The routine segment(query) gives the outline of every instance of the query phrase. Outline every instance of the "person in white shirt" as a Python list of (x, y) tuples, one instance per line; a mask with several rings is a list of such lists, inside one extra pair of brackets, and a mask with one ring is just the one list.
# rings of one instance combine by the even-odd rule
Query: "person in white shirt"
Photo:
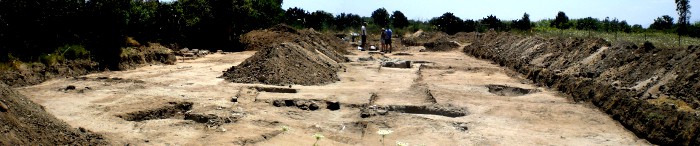
[(366, 27), (365, 25), (367, 24), (365, 21), (361, 27), (361, 43), (362, 51), (364, 51), (366, 47), (367, 35), (366, 31)]

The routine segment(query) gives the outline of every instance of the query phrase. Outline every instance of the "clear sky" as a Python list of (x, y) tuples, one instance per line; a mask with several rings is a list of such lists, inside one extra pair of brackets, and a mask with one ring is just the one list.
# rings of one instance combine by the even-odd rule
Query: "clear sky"
[[(446, 12), (451, 12), (463, 19), (482, 19), (488, 15), (492, 14), (503, 20), (507, 20), (520, 19), (525, 11), (530, 15), (530, 19), (534, 21), (555, 17), (558, 11), (564, 11), (569, 18), (577, 18), (592, 17), (602, 19), (606, 17), (617, 18), (620, 20), (626, 20), (630, 25), (639, 24), (646, 28), (652, 23), (654, 19), (663, 15), (668, 15), (674, 17), (677, 22), (677, 15), (674, 0), (284, 0), (282, 8), (286, 10), (291, 7), (298, 7), (310, 12), (321, 10), (335, 14), (348, 13), (358, 14), (361, 16), (370, 16), (373, 11), (379, 8), (384, 8), (391, 12), (398, 10), (405, 14), (409, 19), (426, 20), (440, 16)], [(691, 10), (691, 22), (700, 21), (700, 0), (690, 0)]]

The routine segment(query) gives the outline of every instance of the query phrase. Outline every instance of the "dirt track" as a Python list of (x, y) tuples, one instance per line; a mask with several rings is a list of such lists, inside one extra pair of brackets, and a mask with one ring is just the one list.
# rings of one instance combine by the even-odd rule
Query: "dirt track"
[[(380, 68), (377, 61), (356, 61), (361, 57), (369, 57), (366, 52), (351, 51), (356, 54), (347, 56), (354, 62), (343, 63), (345, 70), (339, 72), (340, 82), (319, 86), (291, 86), (298, 93), (278, 93), (262, 91), (294, 91), (263, 87), (290, 88), (257, 84), (230, 83), (219, 77), (223, 71), (251, 56), (255, 52), (243, 52), (227, 54), (215, 54), (199, 59), (180, 62), (176, 65), (153, 65), (126, 71), (98, 73), (87, 75), (83, 78), (55, 79), (33, 86), (17, 89), (25, 96), (46, 107), (47, 111), (74, 127), (82, 127), (103, 135), (115, 145), (133, 144), (216, 145), (312, 145), (314, 141), (312, 134), (321, 133), (326, 137), (320, 141), (320, 145), (380, 145), (377, 129), (390, 129), (395, 132), (386, 137), (387, 145), (393, 145), (395, 141), (407, 142), (412, 145), (422, 144), (429, 145), (649, 145), (646, 141), (638, 138), (615, 121), (591, 105), (574, 103), (556, 92), (534, 86), (515, 73), (490, 62), (476, 59), (458, 51), (448, 52), (418, 52), (422, 47), (415, 47), (404, 51), (412, 55), (386, 56), (429, 63), (414, 63), (411, 69)], [(377, 115), (361, 119), (361, 109), (366, 108), (369, 102), (381, 107), (409, 105), (413, 107), (433, 106), (440, 108), (466, 108), (465, 116), (450, 117), (438, 110), (418, 111), (430, 114), (411, 114), (417, 111), (381, 109), (389, 111), (386, 115)], [(278, 99), (287, 99), (301, 103), (302, 99), (316, 102), (321, 108), (313, 111), (292, 107), (277, 107), (272, 104)], [(140, 121), (128, 121), (121, 117), (147, 118), (139, 113), (161, 114), (152, 119)], [(338, 101), (341, 105), (340, 111), (326, 109), (325, 101)], [(498, 87), (514, 87), (533, 90), (527, 94)], [(78, 90), (58, 91), (74, 84)], [(285, 133), (280, 126), (287, 126), (291, 129)], [(234, 96), (238, 98), (236, 103), (230, 101)], [(191, 101), (192, 107), (185, 107)]]

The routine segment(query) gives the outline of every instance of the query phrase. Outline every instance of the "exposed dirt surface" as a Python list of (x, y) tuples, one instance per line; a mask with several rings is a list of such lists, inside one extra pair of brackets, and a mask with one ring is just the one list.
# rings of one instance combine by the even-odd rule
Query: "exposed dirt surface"
[(304, 48), (318, 50), (327, 56), (337, 61), (344, 60), (344, 56), (341, 56), (348, 53), (346, 49), (349, 44), (341, 39), (330, 34), (319, 33), (312, 29), (297, 30), (289, 26), (281, 24), (268, 29), (252, 31), (243, 35), (242, 34), (241, 42), (246, 45), (246, 50), (252, 51), (256, 51), (272, 47), (280, 43), (289, 42), (297, 44)]
[(223, 77), (232, 82), (247, 83), (259, 83), (277, 85), (287, 85), (291, 84), (306, 85), (316, 85), (332, 83), (339, 80), (337, 73), (341, 68), (340, 63), (350, 61), (343, 55), (348, 53), (346, 49), (349, 45), (340, 39), (333, 36), (319, 33), (309, 29), (298, 31), (286, 25), (278, 25), (270, 29), (253, 31), (244, 35), (242, 42), (246, 43), (249, 50), (259, 50), (256, 54), (245, 60), (242, 64), (232, 67), (224, 73)]
[[(637, 145), (650, 145), (644, 140), (638, 138), (614, 120), (592, 106), (571, 101), (550, 89), (534, 86), (516, 73), (491, 62), (476, 59), (458, 51), (438, 52), (419, 52), (425, 47), (411, 47), (402, 52), (414, 55), (399, 55), (361, 52), (353, 49), (348, 51), (358, 55), (345, 55), (353, 61), (363, 58), (378, 58), (372, 61), (338, 62), (342, 69), (335, 72), (339, 81), (322, 85), (294, 85), (274, 86), (265, 84), (235, 83), (217, 77), (232, 66), (243, 66), (248, 58), (252, 58), (264, 51), (215, 54), (192, 60), (186, 60), (175, 65), (161, 65), (145, 66), (131, 70), (98, 73), (86, 75), (85, 79), (63, 78), (51, 80), (37, 85), (17, 89), (34, 101), (46, 107), (46, 110), (75, 127), (82, 127), (105, 136), (112, 145), (310, 145), (316, 141), (311, 135), (319, 133), (326, 137), (319, 141), (319, 145), (381, 145), (377, 131), (381, 129), (390, 129), (394, 132), (386, 136), (387, 145), (392, 145), (396, 140), (414, 145)], [(535, 89), (540, 91), (520, 96), (498, 95), (490, 92), (487, 86), (492, 84), (525, 89)], [(168, 113), (174, 116), (155, 116), (149, 120), (133, 121), (123, 119), (118, 116), (140, 112), (152, 113)], [(380, 58), (391, 58), (413, 62), (410, 68), (392, 68), (380, 67)], [(77, 90), (91, 88), (81, 93), (74, 90), (64, 91), (70, 84)], [(192, 103), (191, 108), (174, 108), (184, 103)], [(362, 118), (363, 112), (368, 110), (376, 114)], [(112, 77), (133, 82), (109, 81)], [(160, 109), (177, 109), (166, 112), (152, 112)], [(282, 57), (268, 56), (273, 60)]]
[(420, 30), (410, 35), (406, 35), (401, 39), (402, 43), (411, 46), (423, 46), (426, 48), (424, 51), (438, 52), (447, 51), (451, 51), (459, 49), (463, 46), (458, 40), (450, 36), (443, 32), (425, 32)]
[[(98, 63), (87, 59), (81, 59), (77, 60), (68, 60), (51, 65), (47, 65), (40, 63), (36, 63), (18, 64), (17, 69), (0, 71), (0, 81), (12, 87), (20, 87), (24, 86), (35, 85), (54, 78), (65, 77), (74, 77), (96, 72), (102, 71), (99, 67)], [(145, 46), (123, 49), (128, 52), (122, 54), (119, 69), (122, 70), (132, 69), (138, 67), (151, 64), (174, 64), (177, 58), (171, 53), (169, 49), (157, 44), (151, 44), (151, 46)]]
[(0, 133), (3, 133), (0, 137), (0, 145), (103, 145), (108, 144), (101, 135), (94, 134), (90, 131), (83, 128), (73, 128), (64, 122), (58, 119), (44, 110), (44, 107), (33, 102), (13, 89), (3, 83), (0, 83)]
[(466, 53), (481, 58), (492, 60), (501, 65), (513, 69), (534, 81), (537, 85), (554, 88), (570, 95), (577, 101), (589, 101), (610, 115), (639, 136), (646, 138), (653, 143), (664, 145), (700, 145), (700, 119), (698, 109), (700, 105), (699, 97), (700, 81), (699, 71), (700, 63), (700, 47), (694, 45), (687, 48), (656, 48), (651, 44), (635, 44), (627, 43), (611, 44), (601, 39), (559, 38), (526, 37), (504, 33), (487, 33), (477, 39), (473, 37), (465, 37), (465, 41), (471, 39), (472, 44), (464, 49)]
[(317, 50), (308, 48), (304, 48), (294, 43), (281, 43), (269, 47), (259, 51), (239, 65), (231, 67), (221, 76), (232, 82), (245, 83), (259, 83), (275, 85), (288, 85), (292, 84), (301, 85), (315, 85), (326, 84), (338, 81), (339, 79), (336, 72), (340, 71), (342, 66), (338, 63), (346, 60), (333, 60)]
[(24, 86), (35, 85), (43, 82), (50, 79), (60, 77), (67, 77), (84, 75), (99, 70), (97, 63), (93, 62), (89, 60), (74, 60), (70, 61), (65, 61), (67, 62), (49, 66), (40, 63), (24, 64), (19, 65), (19, 69), (11, 70), (6, 70), (0, 71), (0, 81), (7, 85), (14, 87), (20, 87)]

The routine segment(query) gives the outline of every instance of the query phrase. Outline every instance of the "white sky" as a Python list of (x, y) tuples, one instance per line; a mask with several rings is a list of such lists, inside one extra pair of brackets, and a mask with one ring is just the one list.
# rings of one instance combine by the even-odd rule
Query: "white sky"
[[(647, 28), (652, 23), (655, 18), (666, 15), (677, 17), (674, 0), (283, 0), (283, 9), (294, 7), (298, 7), (311, 12), (318, 10), (322, 10), (332, 13), (336, 15), (342, 12), (349, 13), (358, 14), (362, 16), (370, 16), (373, 11), (384, 6), (390, 13), (396, 10), (403, 12), (409, 19), (426, 20), (440, 16), (446, 12), (451, 12), (463, 19), (482, 19), (488, 15), (492, 14), (503, 20), (507, 20), (520, 19), (525, 11), (530, 15), (530, 19), (534, 21), (555, 17), (558, 11), (563, 11), (571, 18), (582, 18), (591, 16), (602, 20), (606, 17), (615, 18), (622, 20), (626, 20), (630, 25), (635, 24), (640, 24)], [(700, 21), (700, 1), (691, 0), (691, 22)]]

